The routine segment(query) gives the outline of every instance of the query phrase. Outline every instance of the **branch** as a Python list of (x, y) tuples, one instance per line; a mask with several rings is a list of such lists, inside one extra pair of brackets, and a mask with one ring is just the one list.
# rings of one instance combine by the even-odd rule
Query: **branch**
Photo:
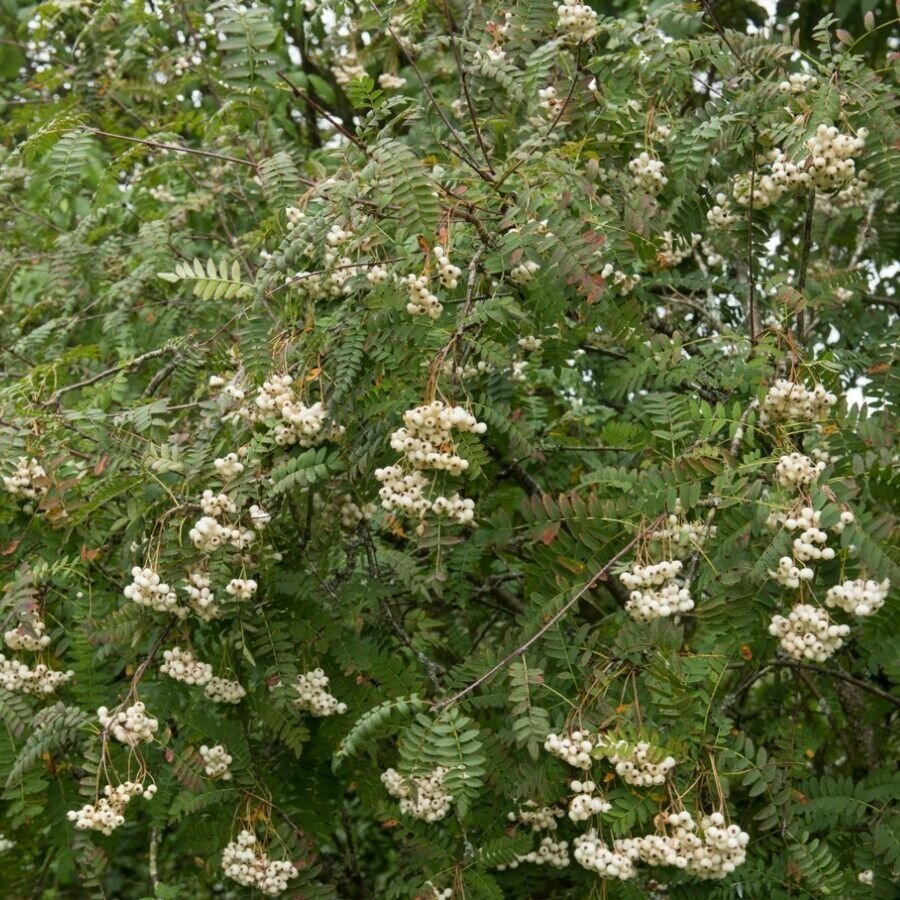
[[(815, 203), (815, 189), (810, 189), (808, 193), (806, 214), (803, 231), (800, 261), (798, 275), (797, 289), (800, 294), (804, 294), (807, 280), (809, 257), (812, 239), (812, 226)], [(805, 316), (802, 306), (797, 315), (797, 325), (798, 337), (801, 343), (804, 339), (805, 325)]]
[(249, 160), (183, 146), (174, 144), (170, 144), (111, 133), (98, 129), (89, 129), (92, 134), (118, 140), (141, 144), (149, 147), (211, 158), (246, 166), (257, 169), (258, 164)]
[(328, 120), (342, 135), (368, 155), (368, 149), (365, 144), (349, 131), (340, 120), (334, 118), (331, 114), (304, 92), (290, 81), (280, 69), (277, 73), (278, 77), (288, 85), (294, 94), (311, 106)]
[(554, 615), (531, 637), (467, 686), (449, 698), (436, 704), (433, 709), (440, 711), (456, 703), (504, 668), (508, 663), (522, 655), (565, 616), (574, 605), (590, 590), (602, 581), (607, 581), (606, 577), (611, 568), (640, 540), (648, 533), (656, 528), (665, 518), (664, 514), (658, 517), (646, 528), (640, 531), (622, 548), (579, 590), (572, 596), (558, 612)]
[(109, 368), (91, 377), (76, 383), (57, 389), (51, 396), (45, 405), (57, 405), (64, 394), (90, 386), (104, 379), (120, 372), (133, 370), (148, 360), (162, 356), (174, 351), (172, 347), (165, 347), (144, 353), (130, 361)]

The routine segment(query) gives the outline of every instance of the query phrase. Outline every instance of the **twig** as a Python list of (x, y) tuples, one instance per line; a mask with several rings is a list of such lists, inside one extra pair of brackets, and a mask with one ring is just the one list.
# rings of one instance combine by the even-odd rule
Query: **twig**
[(160, 884), (158, 872), (158, 852), (161, 834), (160, 829), (156, 828), (152, 828), (150, 832), (150, 839), (148, 859), (148, 870), (152, 888), (155, 894), (157, 888)]
[(435, 705), (435, 709), (440, 711), (456, 703), (504, 668), (510, 662), (523, 654), (562, 619), (568, 612), (585, 594), (603, 580), (609, 571), (644, 535), (653, 530), (663, 521), (665, 515), (660, 515), (646, 528), (640, 531), (623, 547), (565, 603), (563, 607), (554, 615), (531, 637), (467, 686), (449, 698)]
[(252, 161), (208, 151), (185, 147), (180, 145), (170, 144), (107, 132), (99, 129), (89, 129), (92, 134), (118, 140), (141, 144), (149, 147), (211, 158), (246, 166), (254, 169), (258, 169), (258, 164)]
[(365, 144), (349, 131), (343, 124), (309, 96), (299, 88), (291, 82), (283, 72), (279, 70), (277, 74), (290, 88), (295, 95), (306, 102), (322, 115), (346, 138), (368, 155), (369, 151)]
[[(809, 189), (808, 194), (806, 215), (804, 224), (797, 284), (797, 289), (800, 294), (804, 294), (806, 287), (810, 252), (812, 237), (812, 226), (815, 203), (815, 189)], [(802, 305), (797, 314), (797, 325), (798, 337), (801, 342), (805, 339), (805, 317)]]
[(749, 336), (751, 347), (755, 346), (757, 341), (756, 324), (755, 289), (753, 243), (753, 215), (756, 177), (757, 169), (757, 140), (758, 134), (756, 128), (752, 126), (753, 139), (752, 150), (752, 161), (750, 177), (750, 201), (748, 207), (748, 232), (747, 257), (749, 288), (748, 305), (749, 329)]
[(896, 707), (900, 707), (900, 699), (880, 688), (854, 676), (838, 668), (830, 668), (810, 663), (789, 659), (776, 659), (771, 661), (770, 665), (789, 668), (798, 668), (826, 676), (835, 678), (853, 685), (891, 703)]
[(710, 18), (714, 28), (728, 48), (736, 58), (744, 69), (755, 79), (758, 79), (757, 74), (750, 68), (728, 36), (725, 30), (715, 15), (709, 0), (700, 0), (705, 11)]
[(90, 386), (104, 379), (120, 372), (133, 370), (148, 360), (173, 352), (173, 348), (165, 347), (147, 352), (125, 363), (111, 367), (85, 380), (57, 389), (47, 402), (47, 405), (56, 405), (64, 394)]

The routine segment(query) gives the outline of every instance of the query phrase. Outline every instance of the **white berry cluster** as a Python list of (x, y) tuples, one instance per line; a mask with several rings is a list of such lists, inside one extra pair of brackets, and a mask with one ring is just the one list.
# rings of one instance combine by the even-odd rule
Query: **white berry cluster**
[(211, 580), (208, 574), (196, 570), (188, 572), (187, 581), (184, 589), (188, 596), (188, 604), (198, 617), (204, 621), (211, 621), (220, 615), (221, 610), (215, 601), (215, 596), (211, 589)]
[(641, 279), (639, 274), (629, 274), (621, 270), (617, 270), (612, 263), (606, 263), (601, 271), (600, 275), (606, 282), (614, 287), (618, 288), (621, 294), (626, 295), (631, 292)]
[(237, 507), (233, 501), (224, 493), (215, 494), (211, 489), (205, 489), (201, 497), (200, 505), (204, 514), (211, 517), (218, 518), (224, 515), (230, 515), (237, 513)]
[[(390, 440), (392, 449), (403, 454), (416, 468), (429, 468), (446, 471), (452, 475), (459, 475), (468, 469), (468, 462), (453, 451), (452, 430), (484, 435), (487, 429), (486, 424), (479, 421), (461, 406), (447, 406), (438, 399), (429, 404), (413, 408), (404, 412), (404, 426), (393, 433)], [(442, 449), (449, 446), (450, 450)]]
[(123, 589), (124, 596), (140, 606), (162, 612), (172, 613), (182, 618), (187, 615), (187, 610), (179, 605), (176, 592), (166, 583), (162, 581), (160, 576), (153, 568), (134, 566), (131, 571), (133, 581)]
[(250, 599), (256, 594), (258, 586), (256, 581), (252, 579), (235, 578), (230, 580), (224, 591), (236, 600), (245, 601)]
[(738, 221), (738, 215), (734, 213), (728, 203), (728, 199), (725, 193), (719, 192), (715, 198), (715, 203), (707, 213), (707, 220), (711, 226), (720, 230), (727, 230)]
[(252, 406), (242, 407), (238, 414), (247, 421), (277, 421), (273, 436), (278, 446), (290, 446), (313, 447), (334, 439), (343, 433), (343, 428), (327, 420), (327, 412), (320, 400), (308, 406), (295, 397), (292, 376), (273, 374), (259, 387)]
[(827, 464), (823, 461), (815, 462), (809, 457), (796, 451), (780, 458), (776, 466), (775, 479), (780, 486), (787, 488), (807, 487), (816, 481)]
[(386, 90), (402, 88), (406, 83), (406, 79), (395, 75), (391, 73), (381, 73), (378, 78), (378, 83), (381, 88)]
[(717, 526), (701, 521), (690, 521), (682, 518), (680, 503), (676, 502), (675, 511), (667, 516), (666, 522), (647, 536), (651, 542), (664, 544), (670, 552), (680, 552), (684, 555), (702, 546), (706, 538), (714, 537), (717, 532)]
[(802, 581), (811, 581), (814, 577), (814, 570), (807, 566), (798, 566), (792, 557), (787, 556), (780, 558), (777, 569), (768, 569), (768, 576), (785, 587), (798, 589)]
[(244, 828), (238, 835), (236, 840), (228, 843), (223, 851), (221, 863), (225, 875), (243, 886), (254, 888), (269, 896), (275, 896), (287, 890), (289, 881), (299, 874), (297, 868), (289, 861), (272, 860), (260, 845), (254, 833)]
[(614, 842), (614, 846), (610, 848), (597, 833), (594, 828), (575, 838), (573, 855), (576, 861), (585, 869), (596, 872), (603, 878), (615, 878), (619, 880), (628, 880), (636, 876), (636, 872), (633, 862), (626, 853), (616, 847), (619, 841)]
[(298, 708), (311, 714), (320, 717), (343, 714), (347, 711), (347, 705), (339, 701), (328, 692), (329, 679), (321, 668), (317, 668), (311, 671), (298, 676), (293, 686), (299, 695), (294, 702)]
[(782, 648), (795, 659), (823, 662), (835, 653), (843, 644), (843, 638), (849, 634), (849, 626), (833, 624), (826, 610), (807, 604), (797, 604), (786, 618), (779, 615), (774, 616), (769, 627), (769, 634), (779, 638)]
[(775, 148), (757, 160), (757, 169), (755, 173), (745, 173), (736, 177), (733, 184), (732, 193), (735, 201), (742, 206), (757, 209), (766, 208), (776, 203), (788, 190), (809, 184), (810, 178), (802, 163), (795, 163), (779, 148)]
[(52, 639), (45, 633), (46, 627), (45, 622), (37, 616), (32, 616), (27, 621), (23, 621), (15, 628), (4, 632), (4, 641), (7, 647), (15, 651), (22, 651), (37, 652), (48, 647)]
[(3, 853), (15, 847), (15, 841), (8, 838), (0, 831), (0, 853)]
[(694, 608), (694, 602), (687, 587), (672, 582), (662, 587), (631, 591), (629, 599), (625, 605), (625, 609), (634, 620), (642, 622), (649, 622), (659, 618), (669, 617), (680, 612), (687, 612)]
[(270, 521), (272, 517), (270, 513), (257, 504), (253, 504), (248, 508), (248, 513), (251, 524), (257, 531), (263, 531)]
[(588, 41), (597, 34), (597, 14), (589, 5), (577, 2), (577, 0), (565, 0), (556, 7), (558, 17), (558, 28), (580, 42)]
[(238, 453), (232, 452), (223, 457), (215, 459), (213, 464), (217, 473), (224, 481), (228, 481), (232, 480), (242, 473), (244, 469), (243, 465), (239, 460)]
[(175, 680), (191, 685), (206, 685), (213, 676), (213, 670), (210, 664), (197, 660), (191, 652), (177, 646), (163, 652), (164, 663), (160, 667), (161, 673)]
[(888, 578), (880, 582), (863, 579), (845, 581), (829, 589), (826, 595), (825, 602), (829, 608), (838, 607), (848, 613), (863, 617), (874, 614), (883, 606), (890, 587), (890, 582)]
[(539, 107), (547, 113), (548, 118), (552, 119), (558, 116), (565, 105), (565, 100), (557, 96), (557, 92), (554, 86), (550, 85), (544, 88), (538, 90)]
[(159, 726), (158, 720), (146, 714), (144, 704), (139, 701), (124, 709), (115, 710), (111, 713), (105, 706), (98, 708), (97, 715), (101, 725), (118, 741), (130, 747), (134, 747), (143, 742), (152, 741)]
[(354, 530), (360, 522), (369, 520), (375, 512), (375, 506), (371, 503), (367, 503), (361, 506), (356, 503), (351, 494), (345, 494), (340, 499), (340, 504), (338, 512), (340, 519), (341, 527), (349, 531)]
[(855, 136), (841, 133), (837, 127), (820, 124), (814, 135), (806, 141), (806, 147), (811, 158), (811, 163), (807, 170), (811, 184), (819, 190), (833, 190), (852, 180), (856, 176), (855, 158), (865, 146), (868, 130), (860, 127)]
[(215, 745), (211, 747), (203, 744), (198, 750), (203, 761), (205, 774), (213, 779), (227, 781), (232, 779), (232, 774), (229, 768), (233, 760), (223, 745)]
[(803, 384), (785, 379), (778, 379), (770, 388), (762, 404), (759, 423), (764, 424), (769, 421), (792, 422), (816, 422), (828, 417), (831, 408), (837, 401), (836, 395), (830, 392), (821, 384), (817, 384), (809, 391)]
[(287, 226), (287, 230), (291, 231), (301, 223), (305, 217), (304, 211), (295, 207), (287, 207), (285, 211)]
[(443, 311), (443, 307), (438, 297), (430, 290), (428, 276), (424, 274), (417, 276), (409, 273), (403, 280), (409, 291), (409, 300), (406, 306), (407, 313), (414, 316), (425, 315), (432, 319), (438, 319)]
[(628, 168), (631, 173), (636, 189), (653, 197), (658, 196), (664, 188), (668, 181), (664, 173), (664, 165), (661, 160), (654, 159), (645, 151), (629, 162)]
[(536, 352), (540, 350), (543, 344), (543, 340), (533, 335), (527, 335), (518, 339), (517, 343), (519, 347), (528, 352)]
[(815, 87), (818, 83), (816, 76), (804, 73), (791, 73), (786, 80), (779, 83), (778, 89), (781, 93), (795, 95), (804, 93), (810, 88)]
[(536, 849), (517, 856), (510, 864), (497, 866), (497, 870), (515, 869), (522, 863), (531, 863), (539, 865), (546, 865), (559, 869), (565, 868), (570, 865), (569, 842), (565, 840), (556, 841), (550, 836), (546, 836), (541, 839), (540, 843)]
[(625, 608), (631, 617), (638, 621), (647, 622), (693, 609), (694, 605), (689, 589), (675, 580), (684, 566), (680, 560), (671, 560), (645, 566), (634, 564), (630, 571), (623, 572), (620, 576), (623, 583), (631, 592)]
[(862, 884), (870, 885), (873, 884), (874, 878), (874, 874), (873, 870), (869, 869), (860, 871), (857, 876), (857, 881)]
[(345, 56), (341, 57), (333, 64), (330, 67), (337, 83), (341, 85), (348, 85), (353, 81), (361, 78), (365, 78), (367, 74), (364, 66), (359, 63), (358, 59), (354, 53), (347, 53)]
[(663, 243), (656, 255), (656, 262), (662, 268), (674, 268), (691, 255), (701, 242), (703, 235), (691, 233), (688, 240), (680, 235), (675, 235), (669, 230), (665, 230), (662, 235)]
[(553, 831), (557, 829), (557, 819), (562, 817), (565, 813), (559, 806), (547, 807), (549, 806), (539, 807), (532, 801), (528, 801), (518, 811), (510, 811), (507, 817), (510, 822), (519, 821), (528, 826), (534, 831), (540, 831), (544, 830)]
[(239, 682), (214, 676), (210, 680), (206, 685), (204, 693), (207, 698), (217, 703), (239, 704), (247, 692)]
[(615, 741), (609, 740), (605, 741), (601, 738), (597, 745), (614, 766), (616, 772), (626, 783), (637, 786), (660, 785), (664, 783), (668, 774), (676, 764), (675, 759), (644, 741), (630, 743), (623, 740)]
[(189, 537), (197, 549), (205, 553), (211, 553), (228, 542), (241, 549), (253, 540), (253, 532), (247, 532), (248, 540), (240, 529), (220, 522), (211, 516), (206, 515), (200, 518), (189, 531)]
[(442, 401), (436, 400), (428, 404), (408, 410), (404, 415), (404, 426), (391, 434), (391, 447), (402, 454), (415, 470), (409, 473), (399, 464), (375, 470), (375, 478), (383, 484), (379, 492), (383, 508), (390, 511), (396, 508), (421, 516), (430, 511), (440, 516), (446, 516), (461, 524), (471, 524), (474, 519), (474, 501), (461, 497), (458, 492), (448, 497), (442, 496), (430, 499), (423, 494), (428, 482), (421, 469), (445, 471), (452, 476), (458, 476), (468, 468), (469, 462), (457, 454), (452, 435), (454, 430), (480, 434), (486, 433), (487, 425), (477, 420), (461, 406), (446, 406)]
[(389, 271), (384, 265), (373, 265), (368, 270), (366, 276), (367, 280), (373, 287), (377, 287), (385, 283), (389, 276)]
[(452, 797), (443, 784), (444, 778), (449, 770), (444, 767), (439, 767), (428, 774), (403, 776), (391, 767), (382, 774), (381, 780), (390, 795), (399, 800), (401, 812), (415, 818), (431, 823), (441, 820), (446, 817), (452, 804)]
[(513, 282), (519, 285), (523, 285), (527, 284), (533, 280), (535, 274), (540, 270), (540, 266), (537, 262), (531, 261), (526, 261), (517, 265), (510, 270), (510, 277)]
[(441, 246), (436, 246), (433, 251), (434, 256), (438, 267), (438, 277), (444, 287), (450, 289), (456, 288), (458, 284), (458, 279), (461, 274), (461, 269), (451, 263), (448, 252)]
[(592, 753), (595, 747), (595, 742), (587, 732), (577, 730), (566, 736), (561, 736), (554, 733), (547, 734), (543, 748), (548, 752), (558, 757), (573, 767), (588, 769), (592, 766)]
[(49, 669), (45, 664), (39, 663), (32, 668), (14, 659), (8, 659), (0, 653), (0, 687), (10, 692), (30, 694), (52, 694), (62, 685), (68, 682), (74, 675), (74, 671), (63, 672)]
[(610, 811), (612, 806), (603, 796), (596, 792), (598, 788), (592, 780), (582, 781), (575, 780), (570, 783), (570, 789), (576, 793), (570, 801), (568, 809), (568, 816), (571, 821), (576, 823), (590, 819), (592, 815)]
[(16, 466), (13, 474), (2, 478), (5, 489), (14, 496), (18, 495), (28, 499), (33, 499), (46, 493), (48, 488), (48, 482), (47, 473), (35, 458), (21, 457), (16, 460)]
[(145, 788), (141, 782), (127, 781), (114, 787), (107, 784), (104, 788), (104, 796), (92, 804), (86, 804), (78, 810), (72, 810), (67, 813), (67, 818), (73, 822), (76, 829), (98, 831), (107, 836), (125, 822), (124, 813), (125, 808), (131, 800), (139, 795), (148, 800), (152, 799), (156, 792), (156, 784), (150, 784)]

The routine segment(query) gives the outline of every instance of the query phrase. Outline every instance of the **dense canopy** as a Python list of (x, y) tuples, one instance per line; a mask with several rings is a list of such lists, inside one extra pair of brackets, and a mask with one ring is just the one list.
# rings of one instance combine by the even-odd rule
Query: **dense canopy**
[(0, 631), (0, 894), (12, 898), (283, 896), (302, 898), (669, 898), (894, 897), (900, 857), (897, 829), (897, 456), (893, 445), (900, 171), (896, 112), (897, 12), (889, 2), (673, 2), (197, 0), (0, 0)]

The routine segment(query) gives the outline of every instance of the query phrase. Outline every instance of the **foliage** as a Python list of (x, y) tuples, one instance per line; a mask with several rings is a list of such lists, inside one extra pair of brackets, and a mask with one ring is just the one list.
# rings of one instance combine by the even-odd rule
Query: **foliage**
[[(593, 2), (597, 27), (584, 38), (563, 26), (554, 2), (152, 2), (0, 3), (0, 293), (0, 584), (6, 659), (72, 675), (48, 694), (26, 693), (10, 667), (0, 679), (0, 883), (4, 897), (205, 897), (254, 893), (222, 877), (221, 852), (242, 828), (254, 831), (271, 859), (293, 862), (290, 897), (469, 898), (893, 896), (900, 858), (896, 805), (898, 611), (892, 597), (866, 618), (831, 606), (832, 621), (852, 627), (833, 657), (798, 661), (768, 630), (798, 602), (823, 610), (829, 588), (854, 578), (900, 583), (893, 417), (898, 298), (892, 278), (900, 244), (893, 4), (778, 1), (774, 19), (757, 3)], [(631, 882), (525, 861), (544, 836), (571, 842), (591, 825), (608, 841), (666, 830), (661, 813), (684, 807), (699, 817), (719, 810), (750, 836), (746, 862), (721, 881), (640, 864)], [(676, 763), (664, 783), (639, 787), (616, 774), (613, 749), (595, 749), (589, 772), (609, 808), (580, 823), (562, 814), (584, 774), (544, 749), (548, 733), (613, 738), (624, 755), (646, 742)], [(444, 431), (433, 452), (460, 456), (466, 467), (424, 468), (391, 444), (407, 410), (435, 401), (461, 407), (487, 427)], [(636, 621), (629, 578), (635, 565), (676, 560), (692, 607)], [(858, 140), (855, 175), (769, 186), (778, 151), (809, 176), (819, 125)], [(771, 578), (795, 537), (778, 520), (812, 508), (835, 553), (796, 587)], [(405, 784), (439, 771), (451, 812), (431, 823), (403, 813), (380, 779), (391, 768)], [(131, 779), (156, 790), (131, 801), (111, 834), (76, 830), (67, 815)], [(231, 705), (164, 674), (165, 652), (177, 646), (247, 692)], [(384, 468), (401, 463), (455, 511), (411, 514), (388, 504)], [(818, 416), (772, 415), (767, 397), (780, 378), (839, 397)], [(128, 748), (96, 716), (141, 702), (158, 723), (150, 741)], [(816, 478), (791, 489), (776, 473), (791, 452), (823, 464)], [(166, 590), (126, 593), (135, 567), (155, 570)], [(558, 807), (555, 831), (533, 833), (522, 812)], [(203, 754), (220, 744), (231, 758), (228, 780), (208, 773)], [(691, 531), (686, 543), (658, 535), (663, 526)], [(742, 206), (741, 187), (773, 198)], [(409, 287), (420, 275), (432, 302)]]

